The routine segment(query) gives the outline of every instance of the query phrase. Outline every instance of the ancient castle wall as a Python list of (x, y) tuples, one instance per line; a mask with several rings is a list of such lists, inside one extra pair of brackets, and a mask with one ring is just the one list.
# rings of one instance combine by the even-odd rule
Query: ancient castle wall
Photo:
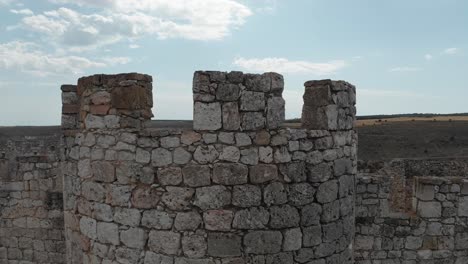
[(3, 135), (0, 130), (0, 263), (65, 263), (65, 246), (63, 231), (62, 188), (62, 179), (59, 172), (59, 134), (46, 136), (25, 136)]
[(268, 264), (281, 263), (352, 263), (354, 231), (354, 177), (356, 173), (356, 135), (353, 129), (355, 96), (355, 88), (345, 82), (325, 81), (307, 82), (304, 98), (303, 125), (294, 128), (282, 126), (284, 119), (283, 76), (273, 73), (259, 74), (244, 74), (240, 72), (196, 72), (194, 76), (194, 115), (193, 128), (151, 128), (147, 126), (152, 104), (150, 76), (137, 74), (97, 75), (80, 79), (77, 86), (63, 86), (64, 99), (63, 123), (66, 161), (62, 163), (64, 178), (64, 209), (68, 263), (98, 263), (231, 264), (254, 263)]
[(430, 263), (455, 264), (468, 263), (468, 178), (464, 177), (456, 177), (404, 176), (405, 172), (401, 170), (394, 174), (359, 174), (357, 178), (356, 193), (356, 232), (354, 253), (357, 264), (389, 263), (405, 263), (409, 264)]

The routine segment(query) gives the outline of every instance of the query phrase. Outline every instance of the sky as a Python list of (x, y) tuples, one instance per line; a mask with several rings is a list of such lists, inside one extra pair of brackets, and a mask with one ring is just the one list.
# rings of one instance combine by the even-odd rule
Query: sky
[(365, 0), (95, 0), (0, 0), (0, 126), (27, 125), (59, 125), (61, 108), (60, 84), (76, 84), (78, 77), (101, 73), (138, 72), (153, 75), (154, 119), (192, 119), (192, 86), (193, 72), (197, 70), (240, 71), (254, 73), (273, 71), (284, 75), (285, 81), (286, 118), (300, 117), (302, 106), (303, 83), (308, 80), (327, 79), (346, 80), (356, 86), (358, 115), (409, 113), (453, 113), (468, 112), (468, 0), (397, 0), (387, 1)]

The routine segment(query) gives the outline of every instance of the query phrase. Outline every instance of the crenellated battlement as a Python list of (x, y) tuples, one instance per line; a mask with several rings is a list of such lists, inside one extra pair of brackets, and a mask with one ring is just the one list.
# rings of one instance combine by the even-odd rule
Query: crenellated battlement
[(313, 261), (333, 261), (337, 263), (352, 263), (352, 247), (354, 235), (354, 178), (357, 166), (356, 153), (356, 135), (353, 129), (355, 94), (355, 87), (343, 82), (324, 81), (316, 83), (306, 82), (302, 128), (285, 125), (285, 102), (282, 96), (284, 85), (283, 77), (278, 73), (248, 74), (237, 72), (198, 71), (194, 73), (193, 90), (193, 127), (170, 128), (154, 127), (146, 122), (151, 118), (152, 94), (152, 77), (139, 74), (96, 75), (79, 79), (76, 89), (70, 85), (63, 91), (64, 105), (64, 139), (66, 150), (63, 164), (64, 188), (64, 212), (68, 261), (72, 263), (100, 263), (106, 261), (121, 263), (273, 263), (301, 263)]

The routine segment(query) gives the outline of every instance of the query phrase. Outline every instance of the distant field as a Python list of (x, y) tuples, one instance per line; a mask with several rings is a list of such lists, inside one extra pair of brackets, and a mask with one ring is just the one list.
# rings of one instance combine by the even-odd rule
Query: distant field
[(356, 125), (357, 127), (373, 125), (379, 125), (390, 122), (414, 122), (419, 121), (444, 122), (467, 121), (468, 121), (468, 116), (434, 116), (432, 117), (392, 117), (388, 118), (370, 119), (358, 120), (356, 121)]

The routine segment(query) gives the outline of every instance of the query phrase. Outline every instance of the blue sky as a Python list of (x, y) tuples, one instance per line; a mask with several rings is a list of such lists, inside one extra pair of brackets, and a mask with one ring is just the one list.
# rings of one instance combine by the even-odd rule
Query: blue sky
[(329, 78), (349, 81), (358, 87), (358, 115), (427, 112), (444, 113), (467, 112), (468, 82), (468, 0), (398, 0), (386, 1), (362, 0), (137, 0), (0, 0), (0, 125), (55, 125), (60, 123), (60, 84), (75, 83), (78, 77), (99, 73), (142, 72), (154, 76), (155, 119), (192, 119), (191, 84), (194, 70), (240, 70), (246, 72), (277, 71), (285, 76), (286, 114), (288, 118), (299, 117), (302, 106), (303, 83), (308, 80)]

